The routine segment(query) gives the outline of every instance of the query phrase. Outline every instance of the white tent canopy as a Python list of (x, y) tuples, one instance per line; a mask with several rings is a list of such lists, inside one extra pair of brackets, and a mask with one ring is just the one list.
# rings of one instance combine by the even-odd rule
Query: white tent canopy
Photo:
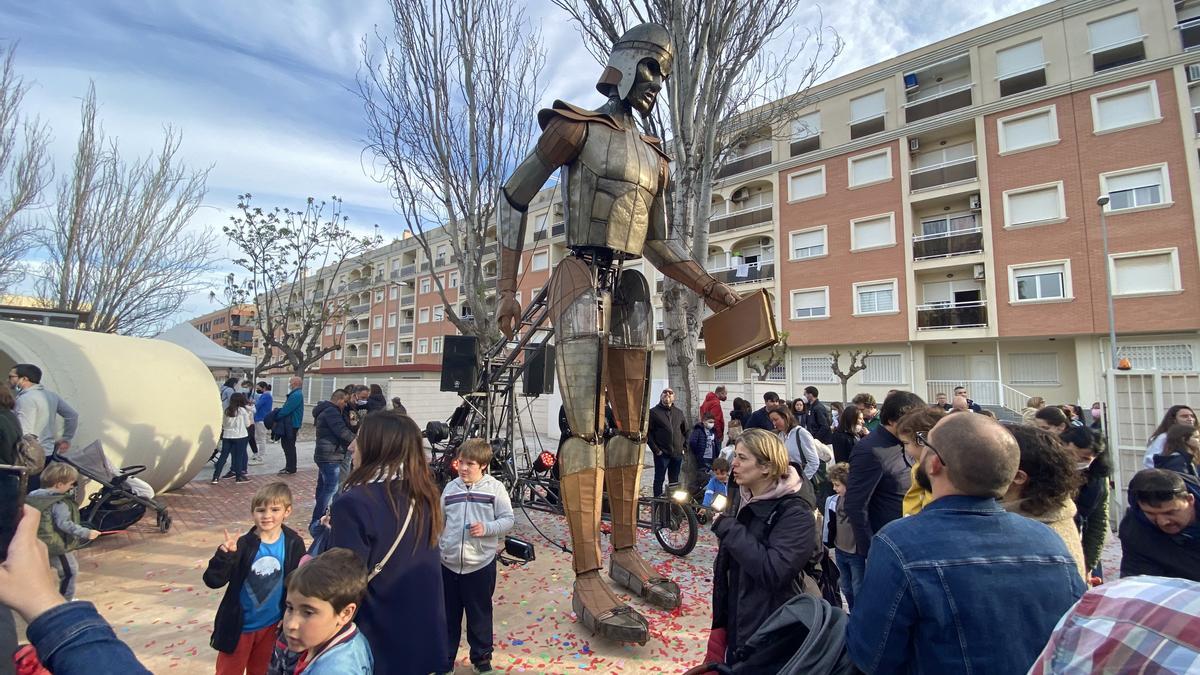
[(234, 368), (253, 369), (256, 363), (254, 357), (242, 354), (223, 348), (211, 340), (189, 323), (184, 322), (157, 335), (155, 339), (162, 340), (176, 344), (191, 352), (209, 368)]

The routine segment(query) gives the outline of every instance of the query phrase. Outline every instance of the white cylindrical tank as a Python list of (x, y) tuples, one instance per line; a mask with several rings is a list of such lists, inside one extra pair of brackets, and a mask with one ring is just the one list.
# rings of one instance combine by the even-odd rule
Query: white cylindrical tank
[(107, 456), (115, 467), (143, 464), (148, 468), (139, 476), (160, 493), (183, 485), (196, 476), (219, 443), (221, 411), (219, 394), (209, 369), (191, 352), (165, 341), (0, 321), (0, 367), (6, 375), (15, 363), (30, 363), (43, 369), (42, 385), (58, 394), (79, 413), (80, 419), (72, 447), (82, 447), (99, 438)]

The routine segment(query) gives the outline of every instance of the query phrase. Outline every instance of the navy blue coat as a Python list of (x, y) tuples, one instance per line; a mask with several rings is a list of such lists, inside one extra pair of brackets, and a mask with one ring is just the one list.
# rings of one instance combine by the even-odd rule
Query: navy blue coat
[[(437, 545), (430, 545), (431, 513), (415, 514), (404, 537), (381, 572), (369, 582), (366, 596), (355, 617), (356, 624), (370, 644), (377, 673), (424, 675), (441, 670), (448, 659), (444, 602), (440, 555)], [(408, 510), (408, 493), (399, 494), (399, 516), (393, 513), (385, 491), (387, 482), (352, 487), (335, 499), (331, 508), (330, 546), (351, 549), (365, 560), (370, 571), (383, 559), (398, 534)]]

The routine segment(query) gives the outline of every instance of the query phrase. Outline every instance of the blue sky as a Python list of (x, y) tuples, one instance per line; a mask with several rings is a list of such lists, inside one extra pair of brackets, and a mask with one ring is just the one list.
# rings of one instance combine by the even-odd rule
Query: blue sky
[[(363, 124), (360, 104), (352, 92), (362, 37), (391, 18), (385, 0), (342, 0), (338, 2), (242, 0), (97, 0), (92, 2), (0, 0), (0, 42), (18, 41), (17, 69), (32, 85), (24, 109), (49, 123), (54, 133), (53, 153), (58, 167), (67, 167), (78, 131), (79, 103), (89, 80), (95, 81), (103, 126), (127, 156), (147, 153), (159, 145), (165, 125), (183, 132), (182, 155), (191, 167), (212, 166), (206, 203), (194, 223), (219, 229), (230, 213), (238, 193), (249, 191), (261, 206), (300, 205), (306, 196), (341, 195), (353, 224), (366, 230), (377, 223), (384, 237), (400, 236), (401, 228), (386, 187), (369, 177), (372, 159), (362, 151)], [(980, 0), (968, 3), (946, 0), (841, 0), (823, 8), (825, 20), (846, 42), (845, 51), (827, 77), (840, 75), (1033, 6), (1041, 0)], [(547, 99), (562, 98), (588, 107), (600, 103), (592, 85), (599, 70), (560, 11), (546, 0), (530, 0), (525, 6), (550, 55), (542, 77)], [(216, 308), (199, 296), (182, 309), (182, 318)], [(802, 12), (801, 22), (816, 16), (816, 5)]]

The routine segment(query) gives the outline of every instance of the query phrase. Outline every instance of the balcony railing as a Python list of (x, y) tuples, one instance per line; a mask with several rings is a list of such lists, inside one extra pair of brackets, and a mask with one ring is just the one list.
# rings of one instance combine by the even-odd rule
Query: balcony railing
[(952, 303), (934, 303), (917, 306), (917, 329), (945, 329), (952, 328), (985, 327), (988, 323), (986, 301), (971, 301)]
[(772, 206), (768, 206), (737, 212), (710, 219), (709, 233), (717, 233), (752, 226), (772, 221)]
[(390, 274), (390, 279), (395, 280), (400, 278), (401, 274), (400, 270), (396, 269), (398, 270), (392, 270)]
[(420, 271), (425, 272), (430, 270), (430, 265), (428, 261), (427, 261), (420, 263), (419, 267)]
[(408, 277), (414, 275), (416, 272), (416, 264), (409, 264), (401, 267), (400, 272), (401, 277)]
[(881, 132), (885, 130), (885, 115), (880, 115), (876, 117), (861, 120), (850, 124), (850, 132), (852, 140)]
[(771, 163), (771, 150), (768, 149), (755, 154), (727, 162), (716, 174), (717, 179), (723, 178), (766, 166)]
[(494, 255), (498, 252), (498, 243), (492, 243), (485, 246), (483, 250), (483, 256)]
[(402, 335), (407, 334), (412, 334), (414, 327), (414, 323), (410, 322), (408, 323), (404, 323), (399, 325), (398, 329), (398, 333)]
[(346, 331), (343, 338), (347, 341), (353, 341), (366, 340), (369, 335), (369, 329), (359, 329), (361, 330)]
[(362, 304), (350, 306), (348, 311), (350, 315), (356, 315), (365, 314), (369, 312), (370, 308), (370, 303), (364, 303)]
[(351, 281), (346, 286), (347, 290), (355, 290), (363, 288), (367, 285), (367, 280), (363, 279)]
[(413, 355), (410, 351), (409, 353), (399, 354), (396, 359), (396, 364), (411, 364), (413, 361)]
[(565, 225), (563, 222), (559, 222), (552, 225), (551, 230), (551, 236), (555, 237), (563, 235), (565, 232)]
[(1010, 75), (999, 81), (1001, 97), (1013, 95), (1044, 86), (1046, 85), (1046, 75), (1044, 66), (1040, 66), (1035, 69)]
[(806, 153), (815, 151), (820, 149), (820, 135), (814, 135), (807, 138), (793, 140), (790, 144), (790, 156), (794, 157)]
[(976, 179), (978, 177), (976, 157), (972, 156), (927, 167), (915, 169), (910, 172), (910, 190), (915, 191), (933, 188), (954, 183), (963, 182)]
[(442, 267), (447, 265), (452, 260), (452, 256), (440, 256), (435, 259), (435, 267)]
[(728, 285), (766, 281), (774, 279), (774, 262), (769, 263), (751, 263), (734, 267), (708, 271), (712, 276), (719, 281)]
[(348, 367), (357, 367), (366, 366), (368, 357), (364, 356), (355, 356), (353, 357), (345, 357), (343, 360), (343, 366)]
[(497, 287), (497, 279), (494, 277), (483, 279), (483, 284), (484, 288), (489, 289), (493, 289)]
[(1200, 18), (1194, 18), (1179, 23), (1177, 26), (1180, 32), (1183, 50), (1188, 50), (1200, 46)]
[(535, 242), (543, 240), (548, 238), (548, 231), (545, 229), (541, 229), (534, 232), (533, 238)]
[(913, 260), (919, 260), (981, 252), (983, 248), (982, 227), (976, 227), (971, 229), (952, 231), (913, 237)]
[(401, 307), (406, 307), (414, 305), (415, 301), (415, 294), (409, 294), (401, 297), (400, 303)]
[(970, 83), (912, 101), (905, 105), (905, 122), (910, 123), (962, 108), (970, 106), (972, 102), (972, 92), (973, 84)]

